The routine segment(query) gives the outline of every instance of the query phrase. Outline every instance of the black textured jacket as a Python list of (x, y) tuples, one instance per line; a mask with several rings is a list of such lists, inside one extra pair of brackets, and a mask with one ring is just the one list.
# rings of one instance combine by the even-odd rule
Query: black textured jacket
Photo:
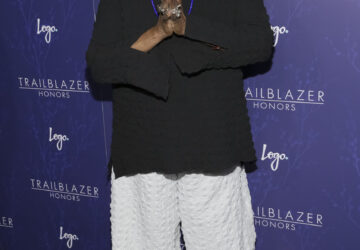
[[(116, 178), (125, 175), (154, 172), (163, 173), (221, 173), (242, 163), (255, 164), (257, 159), (252, 138), (243, 84), (243, 73), (240, 67), (269, 59), (272, 53), (274, 38), (266, 9), (262, 0), (183, 0), (184, 13), (187, 17), (185, 36), (174, 35), (163, 40), (147, 53), (129, 47), (147, 29), (156, 24), (158, 17), (152, 0), (100, 0), (91, 40), (86, 55), (86, 60), (94, 81), (103, 84), (113, 84), (113, 125), (111, 151), (111, 158), (108, 165), (109, 169), (113, 166)], [(207, 43), (221, 46), (225, 50), (214, 50)]]

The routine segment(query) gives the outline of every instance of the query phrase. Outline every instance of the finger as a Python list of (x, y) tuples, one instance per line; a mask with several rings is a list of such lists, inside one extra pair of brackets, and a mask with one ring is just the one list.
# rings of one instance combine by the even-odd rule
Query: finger
[(169, 1), (171, 0), (161, 0), (160, 3), (157, 4), (157, 7), (161, 14), (165, 14), (164, 11), (169, 8), (170, 3)]
[(178, 0), (170, 0), (169, 3), (170, 8), (175, 8), (178, 4)]
[(165, 8), (169, 8), (171, 5), (171, 0), (162, 0), (161, 2), (161, 6)]
[(171, 9), (168, 9), (165, 14), (168, 19), (172, 17), (172, 14)]

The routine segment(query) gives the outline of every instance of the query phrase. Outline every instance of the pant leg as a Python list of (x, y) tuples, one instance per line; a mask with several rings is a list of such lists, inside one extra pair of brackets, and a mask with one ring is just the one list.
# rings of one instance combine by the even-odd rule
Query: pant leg
[(254, 213), (252, 209), (251, 199), (245, 169), (238, 165), (230, 174), (223, 175), (186, 174), (178, 178), (179, 198), (179, 209), (180, 217), (182, 222), (181, 226), (184, 236), (186, 250), (254, 250), (256, 235), (254, 223)]
[(180, 250), (180, 220), (177, 208), (176, 181), (176, 175), (164, 175), (153, 172), (148, 174), (139, 174), (131, 176), (123, 176), (116, 179), (112, 169), (111, 180), (111, 197), (110, 210), (112, 249), (117, 250)]

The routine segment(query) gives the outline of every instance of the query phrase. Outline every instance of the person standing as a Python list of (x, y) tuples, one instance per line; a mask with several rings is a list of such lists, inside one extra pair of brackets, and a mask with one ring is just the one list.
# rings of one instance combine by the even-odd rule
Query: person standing
[(255, 249), (256, 236), (250, 192), (247, 181), (246, 166), (256, 167), (256, 157), (243, 85), (243, 66), (269, 60), (272, 53), (274, 38), (263, 0), (162, 0), (157, 7), (153, 1), (100, 0), (92, 35), (86, 55), (86, 59), (93, 81), (113, 85), (113, 125), (111, 151), (108, 172), (111, 183), (111, 232), (113, 249), (180, 249), (180, 227), (183, 233), (187, 250), (200, 249), (248, 250)]

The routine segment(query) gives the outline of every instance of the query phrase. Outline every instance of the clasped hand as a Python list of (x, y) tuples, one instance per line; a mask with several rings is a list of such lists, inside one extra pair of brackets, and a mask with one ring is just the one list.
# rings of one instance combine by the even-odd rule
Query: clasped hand
[[(182, 4), (182, 0), (161, 0), (160, 7), (160, 8), (164, 10), (164, 12), (163, 13), (159, 15), (159, 19), (158, 20), (157, 25), (160, 31), (161, 32), (166, 36), (170, 36), (174, 33), (178, 35), (184, 35), (185, 33), (186, 22), (186, 18), (183, 11)], [(180, 12), (180, 16), (178, 17), (175, 15), (173, 11), (178, 5), (182, 6), (179, 8)]]

